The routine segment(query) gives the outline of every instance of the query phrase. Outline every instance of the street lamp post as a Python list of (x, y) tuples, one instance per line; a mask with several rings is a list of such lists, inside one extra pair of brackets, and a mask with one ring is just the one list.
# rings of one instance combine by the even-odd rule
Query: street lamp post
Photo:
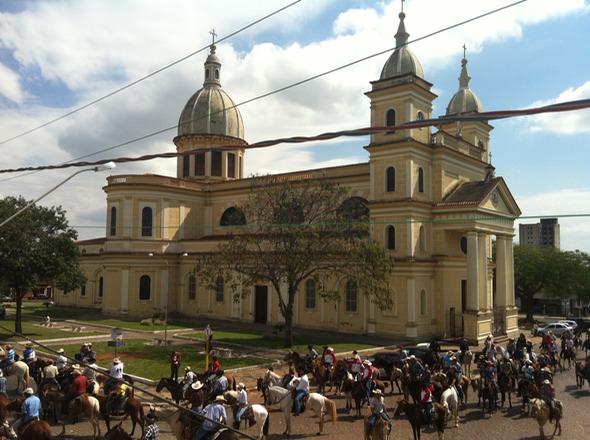
[[(166, 264), (166, 271), (165, 304), (164, 308), (165, 314), (164, 319), (165, 321), (164, 338), (165, 345), (167, 348), (168, 344), (167, 333), (168, 321), (167, 317), (168, 317), (169, 292), (169, 264), (166, 258), (161, 258)], [(151, 252), (147, 255), (154, 258), (155, 254)]]
[(33, 201), (27, 204), (22, 208), (11, 216), (6, 219), (0, 224), (0, 228), (6, 224), (26, 210), (51, 193), (57, 189), (77, 175), (83, 172), (90, 171), (98, 172), (115, 168), (115, 163), (111, 161), (101, 165), (96, 166), (91, 168), (87, 168), (79, 170), (68, 177)]

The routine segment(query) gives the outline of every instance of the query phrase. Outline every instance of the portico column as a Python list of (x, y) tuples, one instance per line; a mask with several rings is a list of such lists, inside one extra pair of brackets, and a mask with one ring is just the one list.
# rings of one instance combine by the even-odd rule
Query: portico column
[(508, 285), (507, 274), (506, 241), (506, 236), (496, 236), (496, 241), (496, 306), (507, 306), (507, 291)]
[(480, 305), (479, 300), (478, 249), (477, 231), (471, 231), (467, 233), (467, 300), (466, 309), (475, 311), (479, 310)]
[(515, 306), (516, 301), (515, 300), (514, 272), (514, 260), (513, 237), (508, 235), (505, 239), (505, 247), (506, 251), (505, 255), (506, 261), (506, 305), (511, 306)]
[(487, 253), (487, 234), (483, 233), (478, 233), (477, 237), (478, 243), (477, 255), (478, 259), (479, 304), (479, 307), (487, 310), (491, 308), (490, 292), (488, 290), (488, 276)]

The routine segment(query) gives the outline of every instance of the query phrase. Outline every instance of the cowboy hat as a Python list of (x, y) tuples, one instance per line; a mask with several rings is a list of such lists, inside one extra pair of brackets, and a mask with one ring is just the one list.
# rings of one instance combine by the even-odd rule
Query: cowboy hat
[(543, 384), (550, 384), (550, 381), (548, 379), (544, 379), (546, 380), (543, 380)]
[(76, 375), (81, 375), (82, 373), (83, 372), (79, 369), (74, 369), (71, 374)]
[(244, 383), (238, 383), (237, 388), (244, 389), (245, 387)]
[(155, 413), (150, 411), (151, 412), (147, 412), (149, 413), (145, 415), (146, 420), (150, 423), (153, 423), (157, 421), (158, 419)]
[(192, 383), (191, 386), (192, 389), (197, 390), (201, 389), (203, 386), (203, 384), (199, 381), (195, 381), (197, 382)]
[(333, 352), (335, 350), (331, 347), (329, 347), (328, 346), (327, 351)]
[(121, 362), (119, 358), (117, 357), (115, 357), (112, 362), (115, 363), (119, 363)]
[(186, 366), (184, 370), (186, 371), (190, 371), (191, 369), (191, 367), (190, 366)]
[(382, 391), (379, 389), (375, 389), (373, 392), (374, 395), (382, 395)]
[(371, 366), (373, 364), (368, 360), (364, 360), (363, 363), (365, 365)]
[(56, 352), (59, 353), (60, 353), (60, 354), (65, 352), (63, 348), (61, 348)]
[(34, 345), (32, 342), (28, 342), (24, 345), (28, 348), (32, 348)]
[(26, 388), (23, 392), (24, 395), (33, 395), (34, 393), (33, 389), (29, 387), (30, 388)]
[(224, 396), (222, 395), (218, 395), (217, 397), (216, 395), (215, 402), (226, 402), (226, 400)]

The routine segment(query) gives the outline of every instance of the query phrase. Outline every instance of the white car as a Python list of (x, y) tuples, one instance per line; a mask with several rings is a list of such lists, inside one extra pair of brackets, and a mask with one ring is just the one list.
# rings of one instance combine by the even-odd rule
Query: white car
[(578, 327), (578, 325), (575, 321), (571, 320), (560, 320), (557, 322), (562, 323), (564, 323), (568, 325), (574, 330)]
[(563, 322), (555, 322), (545, 325), (544, 327), (538, 328), (537, 332), (537, 336), (543, 337), (550, 331), (556, 336), (560, 336), (568, 330), (572, 331), (572, 327)]

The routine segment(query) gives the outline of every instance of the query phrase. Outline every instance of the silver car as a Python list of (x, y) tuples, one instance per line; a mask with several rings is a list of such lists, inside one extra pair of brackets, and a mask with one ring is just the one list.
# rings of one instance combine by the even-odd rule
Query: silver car
[(562, 322), (556, 322), (545, 325), (544, 327), (538, 328), (537, 332), (537, 336), (544, 337), (550, 331), (556, 336), (560, 336), (568, 330), (572, 331), (572, 327), (567, 324)]

